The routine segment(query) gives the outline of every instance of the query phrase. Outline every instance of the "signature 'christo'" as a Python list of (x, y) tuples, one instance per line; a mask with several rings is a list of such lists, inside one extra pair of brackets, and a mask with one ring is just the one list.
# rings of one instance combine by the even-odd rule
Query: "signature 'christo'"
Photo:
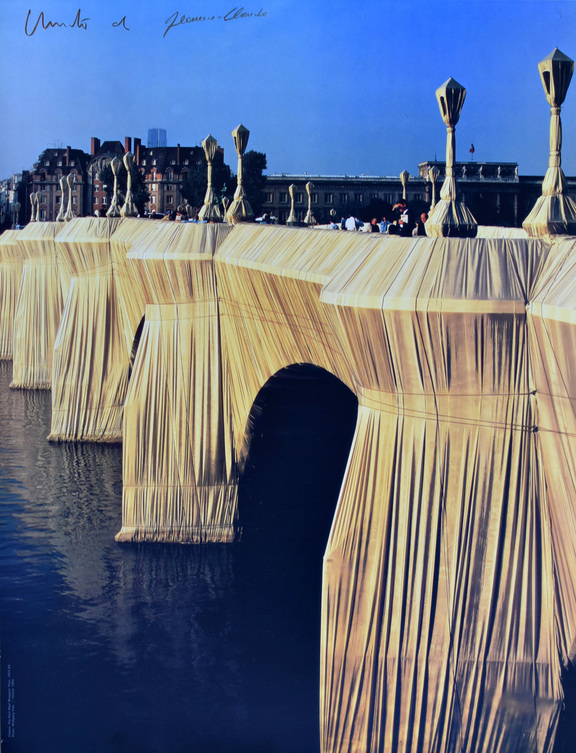
[(29, 10), (26, 18), (24, 31), (27, 36), (33, 36), (40, 24), (42, 29), (46, 29), (58, 27), (62, 27), (77, 28), (87, 30), (87, 22), (91, 20), (90, 18), (81, 18), (81, 9), (79, 9), (71, 25), (64, 22), (46, 20), (43, 10), (40, 12), (34, 25), (31, 25), (30, 18), (32, 11)]

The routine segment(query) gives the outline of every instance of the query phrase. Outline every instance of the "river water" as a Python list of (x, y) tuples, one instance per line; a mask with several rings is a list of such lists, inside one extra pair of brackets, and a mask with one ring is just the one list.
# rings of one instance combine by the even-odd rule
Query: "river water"
[(279, 377), (262, 396), (262, 411), (239, 492), (243, 539), (232, 545), (184, 546), (116, 543), (113, 536), (121, 529), (122, 447), (49, 443), (51, 392), (10, 390), (11, 362), (0, 362), (0, 603), (2, 752), (12, 753), (317, 753), (321, 563), (355, 422), (356, 400), (340, 383), (317, 370), (298, 370), (299, 379)]
[[(121, 447), (89, 444), (50, 444), (46, 440), (50, 428), (51, 394), (46, 391), (10, 391), (11, 363), (0, 361), (0, 613), (2, 752), (10, 753), (318, 753), (318, 706), (321, 561), (354, 428), (357, 404), (348, 389), (319, 369), (299, 368), (275, 378), (259, 399), (261, 411), (239, 492), (242, 539), (233, 545), (184, 546), (116, 543), (113, 538), (121, 526)], [(567, 698), (555, 753), (576, 751), (576, 683), (572, 672), (565, 680)]]

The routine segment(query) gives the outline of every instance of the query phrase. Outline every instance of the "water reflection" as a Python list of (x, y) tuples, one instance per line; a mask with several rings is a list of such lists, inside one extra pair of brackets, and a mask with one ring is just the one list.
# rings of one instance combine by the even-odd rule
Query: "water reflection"
[[(50, 392), (7, 389), (11, 378), (10, 363), (0, 363), (0, 600), (2, 620), (2, 698), (5, 698), (9, 664), (16, 690), (16, 725), (11, 738), (3, 714), (4, 753), (177, 751), (318, 753), (318, 656), (321, 559), (355, 420), (355, 401), (343, 400), (338, 384), (328, 387), (309, 375), (304, 400), (299, 403), (296, 387), (288, 397), (284, 385), (263, 398), (266, 404), (241, 485), (240, 508), (244, 524), (243, 540), (234, 546), (118, 545), (113, 535), (121, 528), (121, 447), (91, 444), (49, 444)], [(295, 427), (311, 419), (310, 439), (294, 444)], [(349, 421), (343, 437), (336, 430), (344, 413)], [(335, 412), (329, 389), (335, 388), (338, 410)]]

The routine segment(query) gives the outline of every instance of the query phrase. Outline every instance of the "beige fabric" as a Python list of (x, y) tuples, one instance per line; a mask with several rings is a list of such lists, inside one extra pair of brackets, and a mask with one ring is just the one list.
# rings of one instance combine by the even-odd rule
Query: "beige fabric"
[(522, 228), (515, 228), (495, 226), (485, 226), (479, 225), (476, 238), (515, 238), (524, 239), (528, 238), (528, 233)]
[(355, 390), (359, 400), (358, 423), (324, 562), (321, 688), (322, 753), (429, 751), (551, 751), (562, 701), (561, 664), (574, 655), (576, 632), (576, 455), (574, 417), (576, 375), (571, 361), (576, 313), (570, 303), (576, 266), (576, 248), (523, 239), (412, 239), (239, 226), (217, 251), (216, 262), (223, 343), (238, 454), (245, 452), (247, 417), (254, 397), (270, 375), (293, 362), (311, 362), (329, 369)]
[(14, 319), (23, 266), (23, 252), (17, 241), (19, 230), (6, 230), (0, 236), (0, 360), (8, 360), (12, 358), (13, 350), (13, 335)]
[[(77, 218), (65, 225), (55, 240), (58, 257), (71, 277), (71, 285), (55, 343), (52, 397), (52, 420), (50, 440), (83, 440), (112, 442), (121, 440), (123, 408), (129, 376), (131, 348), (138, 324), (144, 313), (143, 300), (132, 291), (120, 291), (117, 280), (118, 275), (126, 277), (125, 260), (112, 254), (111, 237), (121, 222), (118, 218)], [(129, 226), (135, 224), (126, 219)]]
[[(58, 346), (58, 374), (76, 368), (73, 380), (63, 376), (61, 400), (106, 402), (126, 379), (126, 354), (145, 303), (146, 317), (125, 403), (123, 521), (118, 540), (229, 541), (235, 535), (237, 463), (243, 460), (250, 437), (248, 418), (255, 396), (270, 376), (291, 363), (308, 362), (327, 368), (355, 391), (360, 404), (357, 426), (324, 562), (321, 687), (322, 753), (551, 751), (562, 701), (561, 666), (576, 655), (576, 379), (572, 355), (576, 347), (576, 240), (564, 239), (554, 243), (516, 238), (455, 239), (413, 238), (248, 225), (200, 225), (124, 219), (113, 233), (109, 220), (88, 220), (54, 228), (55, 223), (36, 223), (19, 232), (18, 243), (28, 258), (18, 303), (37, 343), (44, 317), (53, 317), (61, 279), (75, 273)], [(80, 367), (92, 341), (105, 354)], [(95, 378), (99, 363), (115, 374), (112, 380)], [(41, 363), (31, 344), (21, 362)], [(76, 322), (84, 342), (74, 344), (69, 329)], [(20, 353), (26, 342), (20, 321)]]
[(123, 519), (117, 540), (190, 541), (231, 541), (235, 532), (237, 479), (231, 441), (230, 413), (222, 375), (217, 296), (212, 254), (232, 228), (218, 224), (155, 223), (155, 235), (134, 243), (127, 256), (134, 276), (144, 293), (147, 304), (145, 322), (125, 405), (123, 456)]
[(53, 348), (70, 282), (68, 271), (59, 262), (54, 241), (57, 234), (65, 228), (64, 224), (55, 222), (35, 222), (18, 231), (17, 241), (22, 251), (24, 261), (23, 270), (14, 320), (13, 339), (13, 379), (10, 387), (18, 388), (50, 389), (52, 381)]
[[(330, 325), (328, 307), (318, 300), (323, 284), (340, 269), (343, 275), (352, 275), (356, 267), (378, 243), (379, 235), (343, 232), (321, 233), (310, 230), (272, 226), (239, 225), (216, 253), (216, 262), (225, 366), (231, 374), (229, 378), (236, 444), (239, 462), (243, 462), (251, 434), (248, 418), (253, 403), (260, 389), (274, 373), (292, 363), (305, 362), (319, 365), (339, 376), (348, 386), (353, 387), (354, 377), (347, 358)], [(382, 236), (383, 241), (392, 241), (392, 236)], [(391, 250), (393, 243), (386, 243)]]

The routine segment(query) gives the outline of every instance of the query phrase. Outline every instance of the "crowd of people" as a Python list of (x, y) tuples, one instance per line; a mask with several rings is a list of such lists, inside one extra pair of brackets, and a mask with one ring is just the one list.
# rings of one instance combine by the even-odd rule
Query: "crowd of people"
[[(374, 217), (369, 224), (369, 231), (383, 233), (405, 237), (426, 235), (425, 226), (428, 216), (426, 212), (421, 213), (419, 219), (415, 220), (412, 212), (405, 199), (400, 199), (392, 208), (390, 220), (385, 216), (379, 221)], [(365, 224), (352, 214), (347, 217), (342, 217), (339, 224), (332, 220), (329, 225), (329, 229), (339, 229), (348, 231), (361, 230)]]

